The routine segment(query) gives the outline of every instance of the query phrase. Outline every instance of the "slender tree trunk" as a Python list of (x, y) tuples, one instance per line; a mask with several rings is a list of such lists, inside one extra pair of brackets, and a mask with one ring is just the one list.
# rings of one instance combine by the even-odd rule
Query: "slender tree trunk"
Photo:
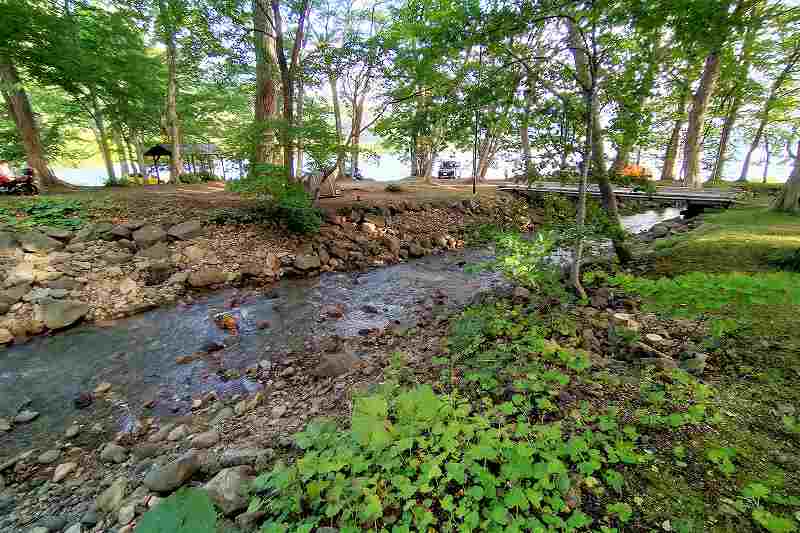
[(335, 186), (335, 180), (342, 177), (344, 170), (345, 151), (342, 114), (338, 88), (338, 80), (333, 73), (329, 73), (328, 79), (332, 97), (337, 143), (337, 165), (336, 176), (330, 180), (332, 192)]
[(268, 125), (268, 121), (275, 119), (276, 107), (277, 78), (278, 78), (275, 42), (272, 32), (269, 11), (263, 0), (253, 0), (253, 11), (254, 41), (256, 53), (256, 93), (254, 111), (254, 117), (257, 134), (257, 139), (255, 151), (255, 163), (267, 163), (273, 161), (274, 131)]
[[(305, 90), (303, 80), (297, 80), (297, 99), (296, 120), (295, 125), (298, 129), (302, 126), (303, 120), (304, 96)], [(303, 148), (304, 150), (302, 136), (298, 136), (296, 150), (296, 161), (297, 159), (296, 171), (299, 178), (302, 179), (303, 173)]]
[(762, 179), (762, 183), (765, 184), (768, 182), (768, 178), (770, 165), (771, 153), (770, 154), (769, 138), (766, 136), (764, 136), (765, 160), (765, 162)]
[(361, 132), (363, 120), (364, 108), (364, 101), (365, 95), (359, 96), (356, 92), (353, 96), (353, 110), (351, 136), (351, 170), (354, 177), (359, 169), (360, 159), (360, 146)]
[(689, 114), (688, 127), (684, 149), (684, 179), (687, 185), (693, 188), (702, 188), (702, 180), (700, 164), (700, 156), (702, 147), (701, 136), (708, 107), (716, 86), (720, 71), (721, 62), (719, 52), (715, 51), (707, 56), (703, 73), (699, 86), (693, 98), (692, 107)]
[(587, 296), (581, 282), (581, 268), (583, 252), (583, 238), (581, 234), (585, 224), (588, 177), (590, 161), (594, 159), (592, 152), (595, 146), (593, 139), (595, 128), (592, 123), (593, 119), (597, 112), (596, 107), (596, 83), (592, 77), (588, 92), (584, 90), (584, 99), (586, 104), (585, 115), (585, 129), (586, 133), (583, 151), (583, 162), (580, 175), (576, 221), (576, 229), (578, 234), (573, 251), (573, 259), (570, 274), (570, 280), (573, 287), (580, 298), (586, 298)]
[(520, 128), (522, 153), (523, 155), (523, 168), (526, 180), (531, 179), (532, 161), (532, 153), (529, 135), (530, 119), (531, 111), (535, 98), (534, 80), (528, 79), (528, 87), (525, 92), (524, 107)]
[(55, 178), (50, 170), (35, 118), (26, 92), (22, 84), (15, 66), (8, 58), (0, 55), (0, 87), (11, 117), (22, 140), (29, 167), (35, 171), (35, 180), (40, 188), (44, 189), (48, 186), (55, 184)]
[(800, 142), (798, 141), (795, 154), (787, 147), (789, 154), (793, 159), (793, 169), (791, 174), (778, 197), (774, 200), (773, 208), (781, 211), (796, 212), (800, 212)]
[(113, 184), (116, 183), (116, 178), (111, 151), (103, 114), (99, 101), (93, 88), (92, 87), (91, 94), (92, 116), (94, 120), (96, 138), (106, 167), (108, 180)]
[(747, 180), (752, 157), (760, 142), (770, 118), (769, 115), (778, 97), (779, 92), (797, 66), (798, 61), (800, 61), (800, 44), (792, 52), (788, 59), (784, 68), (772, 84), (769, 95), (764, 104), (761, 110), (759, 124), (743, 163), (739, 181), (746, 182)]
[(167, 106), (167, 114), (169, 133), (171, 144), (170, 173), (171, 182), (174, 184), (181, 184), (180, 176), (183, 171), (183, 161), (180, 142), (180, 129), (177, 111), (177, 50), (174, 30), (169, 29), (166, 36), (167, 46), (168, 77)]
[(144, 149), (141, 137), (136, 134), (132, 134), (137, 159), (142, 177), (145, 178), (147, 177), (147, 168), (144, 153)]
[(127, 157), (124, 144), (123, 144), (121, 135), (117, 129), (112, 127), (112, 136), (117, 153), (117, 157), (119, 164), (121, 178), (125, 181), (129, 180), (130, 174)]
[(684, 90), (681, 99), (678, 105), (677, 115), (667, 147), (660, 179), (663, 181), (673, 181), (675, 178), (674, 174), (680, 142), (681, 133), (686, 120), (686, 109), (691, 99), (691, 91), (687, 84)]

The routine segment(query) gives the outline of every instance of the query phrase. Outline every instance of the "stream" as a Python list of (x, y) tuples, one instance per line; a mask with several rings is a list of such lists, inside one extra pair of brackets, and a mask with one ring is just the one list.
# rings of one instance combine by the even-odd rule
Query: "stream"
[[(191, 399), (214, 390), (219, 397), (256, 391), (261, 385), (244, 377), (225, 378), (224, 370), (243, 370), (263, 360), (274, 360), (289, 352), (302, 350), (307, 339), (332, 335), (350, 338), (373, 328), (414, 324), (421, 304), (440, 292), (447, 295), (447, 306), (453, 310), (466, 304), (479, 292), (490, 291), (504, 282), (497, 272), (466, 273), (464, 267), (491, 258), (490, 249), (468, 249), (431, 256), (365, 272), (347, 273), (325, 273), (314, 279), (284, 279), (267, 292), (249, 292), (230, 289), (195, 298), (192, 303), (166, 307), (114, 322), (108, 326), (84, 325), (54, 335), (35, 338), (28, 343), (0, 351), (0, 417), (13, 418), (20, 405), (30, 402), (30, 408), (41, 413), (32, 423), (16, 425), (11, 432), (0, 433), (0, 459), (35, 445), (37, 437), (46, 434), (62, 434), (77, 416), (101, 418), (91, 410), (108, 409), (120, 428), (141, 413), (146, 402), (157, 400), (149, 415), (166, 416), (190, 410)], [(680, 209), (670, 208), (622, 217), (624, 227), (635, 234), (647, 230), (657, 223), (680, 215)], [(97, 401), (89, 408), (79, 413), (72, 402), (81, 391), (91, 391), (101, 382), (112, 383), (113, 402)], [(214, 314), (225, 311), (234, 315), (239, 325), (239, 335), (225, 334), (213, 321)], [(224, 343), (225, 349), (187, 364), (177, 364), (176, 358), (202, 351), (209, 342)], [(319, 318), (323, 305), (343, 305), (345, 315), (339, 320)], [(228, 309), (231, 298), (239, 300), (238, 306)]]

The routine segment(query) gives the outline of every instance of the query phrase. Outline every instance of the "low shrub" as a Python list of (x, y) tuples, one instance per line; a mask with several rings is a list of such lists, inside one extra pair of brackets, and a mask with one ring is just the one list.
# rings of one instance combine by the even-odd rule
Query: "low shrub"
[(0, 224), (20, 228), (30, 228), (42, 226), (48, 226), (69, 229), (78, 229), (84, 224), (82, 217), (84, 209), (80, 201), (72, 199), (65, 199), (54, 197), (41, 197), (33, 199), (16, 200), (5, 207), (0, 207)]
[(782, 270), (796, 272), (800, 272), (800, 248), (799, 250), (777, 253), (771, 256), (769, 260), (770, 264)]
[(259, 202), (259, 209), (263, 211), (266, 217), (284, 223), (290, 231), (301, 233), (313, 233), (318, 232), (322, 222), (322, 213), (314, 206), (311, 198), (300, 183), (289, 181), (284, 167), (268, 164), (259, 164), (252, 167), (248, 176), (240, 180), (230, 182), (226, 185), (227, 189), (255, 199)]
[(390, 183), (385, 187), (385, 191), (387, 192), (394, 193), (401, 193), (406, 192), (406, 188), (399, 184), (395, 183)]
[(196, 172), (194, 173), (187, 173), (181, 174), (180, 178), (182, 183), (187, 184), (193, 184), (209, 182), (215, 181), (219, 181), (222, 179), (212, 173), (208, 172)]

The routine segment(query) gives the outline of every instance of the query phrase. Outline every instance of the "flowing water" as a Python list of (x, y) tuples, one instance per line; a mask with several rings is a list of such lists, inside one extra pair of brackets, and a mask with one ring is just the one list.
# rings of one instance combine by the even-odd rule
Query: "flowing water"
[[(472, 249), (438, 255), (360, 273), (326, 273), (314, 279), (285, 279), (265, 294), (250, 294), (227, 290), (196, 299), (193, 303), (158, 309), (102, 327), (89, 324), (50, 336), (41, 337), (0, 352), (0, 415), (13, 417), (19, 405), (29, 401), (32, 409), (42, 413), (32, 423), (16, 426), (10, 433), (0, 434), (0, 458), (33, 444), (38, 434), (61, 434), (77, 414), (72, 401), (80, 391), (91, 391), (99, 382), (111, 382), (117, 399), (111, 408), (119, 425), (141, 412), (143, 403), (157, 398), (153, 414), (168, 415), (174, 410), (187, 411), (192, 398), (212, 390), (221, 395), (255, 391), (260, 386), (244, 377), (225, 379), (225, 370), (245, 368), (265, 359), (274, 360), (293, 350), (302, 350), (306, 339), (336, 334), (343, 337), (356, 336), (363, 330), (415, 323), (418, 305), (443, 292), (451, 309), (464, 305), (480, 292), (490, 290), (503, 282), (498, 273), (468, 274), (463, 267), (490, 258), (488, 249)], [(624, 226), (636, 234), (661, 221), (679, 216), (679, 209), (667, 209), (623, 217)], [(239, 335), (226, 334), (215, 325), (213, 315), (224, 310), (233, 314), (240, 326)], [(176, 358), (203, 350), (210, 341), (225, 344), (225, 349), (187, 364), (177, 364)], [(337, 321), (319, 318), (323, 305), (342, 304), (345, 316)], [(241, 299), (237, 307), (226, 309), (231, 298)], [(376, 308), (378, 313), (364, 311), (366, 305)]]

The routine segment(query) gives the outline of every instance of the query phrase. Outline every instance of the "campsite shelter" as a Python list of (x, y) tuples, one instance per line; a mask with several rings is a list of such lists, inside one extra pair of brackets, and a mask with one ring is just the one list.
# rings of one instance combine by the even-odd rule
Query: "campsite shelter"
[[(214, 165), (214, 159), (218, 157), (222, 165), (224, 179), (224, 157), (219, 153), (216, 144), (181, 144), (181, 153), (184, 160), (184, 165), (188, 165), (187, 169), (196, 174), (199, 168), (201, 172), (213, 173)], [(172, 154), (172, 144), (158, 144), (145, 151), (144, 156), (152, 158), (158, 182), (161, 183), (159, 172), (159, 161), (161, 157), (165, 157), (170, 158)]]

